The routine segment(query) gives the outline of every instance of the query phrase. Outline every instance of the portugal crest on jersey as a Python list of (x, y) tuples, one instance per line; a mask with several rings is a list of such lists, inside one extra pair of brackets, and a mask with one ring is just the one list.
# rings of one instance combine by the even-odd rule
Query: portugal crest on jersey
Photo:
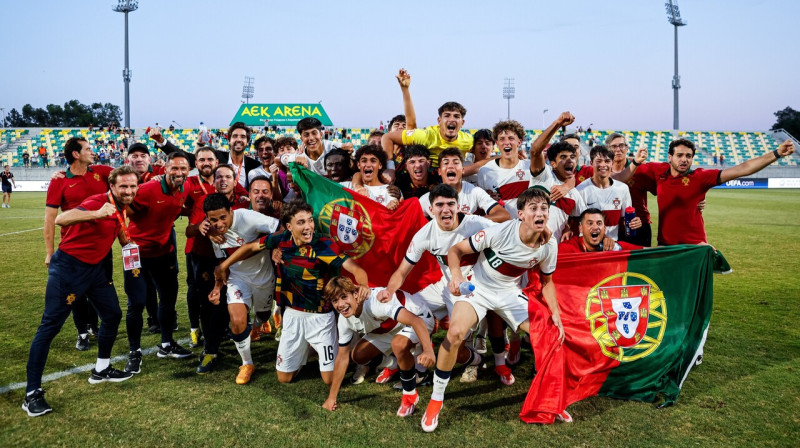
[(608, 277), (591, 289), (587, 297), (586, 308), (586, 317), (590, 324), (592, 334), (598, 343), (604, 355), (622, 362), (628, 362), (648, 356), (658, 347), (662, 340), (666, 328), (667, 316), (666, 304), (663, 293), (651, 279), (638, 273), (626, 272)]
[(327, 233), (351, 258), (357, 259), (362, 256), (372, 247), (375, 237), (369, 215), (365, 208), (358, 202), (349, 198), (340, 198), (326, 204), (321, 211), (318, 219), (323, 232)]

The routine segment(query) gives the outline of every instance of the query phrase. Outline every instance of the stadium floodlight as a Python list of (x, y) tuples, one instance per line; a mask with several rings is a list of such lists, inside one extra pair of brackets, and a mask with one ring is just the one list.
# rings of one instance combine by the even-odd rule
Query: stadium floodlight
[(505, 85), (503, 89), (503, 98), (508, 101), (508, 106), (507, 119), (510, 120), (510, 102), (515, 96), (514, 78), (505, 78)]
[(542, 116), (542, 130), (546, 129), (545, 128), (545, 117), (549, 109), (545, 108), (547, 109), (543, 109)]
[(245, 103), (249, 104), (249, 100), (253, 98), (254, 94), (254, 77), (249, 76), (245, 76), (243, 88), (242, 93), (242, 97)]
[(114, 11), (124, 13), (125, 19), (125, 52), (124, 50), (125, 67), (123, 71), (123, 77), (125, 89), (124, 119), (125, 127), (130, 129), (130, 95), (129, 86), (132, 75), (129, 64), (128, 13), (138, 9), (138, 0), (118, 0), (117, 5), (112, 8)]
[(2, 128), (5, 129), (6, 125), (6, 121), (5, 108), (0, 108), (0, 114), (2, 114)]
[(679, 128), (679, 99), (680, 79), (678, 71), (678, 27), (684, 26), (688, 23), (682, 19), (680, 13), (677, 0), (669, 0), (665, 4), (665, 6), (669, 23), (674, 26), (674, 65), (675, 69), (672, 84), (674, 95), (674, 119), (673, 128), (676, 132)]

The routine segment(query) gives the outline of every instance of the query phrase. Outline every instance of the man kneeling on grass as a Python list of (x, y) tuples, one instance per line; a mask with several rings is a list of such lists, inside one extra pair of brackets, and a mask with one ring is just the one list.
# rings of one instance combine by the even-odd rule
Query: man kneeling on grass
[[(351, 357), (357, 364), (364, 364), (380, 354), (388, 355), (394, 353), (401, 372), (400, 377), (403, 389), (403, 396), (397, 416), (406, 417), (412, 414), (419, 399), (416, 387), (415, 358), (412, 351), (419, 342), (422, 346), (422, 352), (417, 358), (417, 362), (427, 367), (432, 367), (436, 359), (429, 333), (434, 329), (434, 319), (432, 313), (424, 303), (399, 290), (385, 303), (381, 303), (377, 297), (384, 288), (372, 288), (369, 297), (361, 303), (357, 296), (358, 289), (349, 278), (333, 277), (326, 286), (323, 295), (339, 313), (338, 324), (339, 344), (329, 396), (322, 406), (326, 409), (332, 411), (337, 409), (337, 396)], [(353, 338), (360, 331), (367, 333), (354, 347), (350, 347)]]

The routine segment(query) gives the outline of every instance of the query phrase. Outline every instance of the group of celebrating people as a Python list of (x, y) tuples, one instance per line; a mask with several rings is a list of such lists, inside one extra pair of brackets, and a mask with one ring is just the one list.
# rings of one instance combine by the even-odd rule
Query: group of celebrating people
[[(351, 382), (363, 381), (367, 364), (378, 365), (378, 383), (386, 383), (398, 374), (403, 394), (397, 416), (410, 417), (419, 401), (417, 384), (430, 379), (433, 390), (420, 424), (427, 433), (436, 429), (446, 389), (456, 363), (464, 367), (461, 381), (474, 382), (490, 341), (496, 375), (505, 386), (515, 384), (512, 368), (519, 360), (520, 334), (529, 331), (526, 286), (534, 286), (547, 305), (561, 342), (565, 336), (553, 279), (558, 253), (641, 249), (653, 244), (646, 193), (657, 195), (659, 210), (658, 245), (707, 244), (701, 205), (709, 188), (757, 171), (795, 150), (789, 140), (769, 153), (724, 170), (693, 168), (694, 142), (680, 138), (669, 144), (668, 162), (646, 162), (648, 150), (641, 148), (631, 158), (625, 135), (612, 134), (589, 152), (590, 165), (580, 166), (581, 136), (561, 131), (574, 122), (572, 114), (564, 112), (524, 151), (525, 128), (512, 119), (472, 134), (462, 131), (467, 110), (457, 102), (447, 102), (438, 109), (438, 124), (418, 129), (409, 91), (410, 77), (403, 69), (398, 75), (406, 112), (391, 119), (386, 133), (374, 132), (368, 144), (356, 149), (323, 139), (323, 124), (309, 116), (296, 124), (301, 144), (293, 137), (260, 137), (253, 142), (257, 158), (244, 155), (251, 144), (251, 129), (237, 122), (226, 131), (230, 152), (200, 145), (191, 153), (176, 148), (154, 126), (148, 135), (167, 157), (166, 167), (152, 167), (148, 146), (137, 142), (128, 148), (127, 164), (115, 169), (95, 163), (91, 144), (78, 136), (67, 141), (63, 151), (70, 168), (53, 176), (47, 194), (44, 233), (49, 271), (43, 318), (30, 348), (24, 409), (31, 417), (51, 412), (40, 383), (51, 342), (72, 312), (78, 334), (77, 349), (88, 350), (89, 331), (97, 333), (98, 356), (88, 382), (121, 382), (143, 371), (141, 335), (148, 311), (148, 328), (161, 334), (157, 357), (179, 359), (194, 355), (175, 341), (178, 262), (174, 220), (188, 216), (185, 251), (191, 348), (203, 346), (196, 372), (203, 375), (215, 370), (220, 346), (229, 336), (242, 359), (235, 384), (248, 384), (255, 370), (250, 343), (271, 332), (270, 318), (280, 331), (275, 367), (279, 383), (290, 382), (307, 362), (312, 349), (317, 355), (321, 378), (330, 388), (322, 407), (335, 411), (339, 390), (351, 361), (356, 366)], [(315, 227), (316, 214), (292, 180), (292, 162), (394, 210), (405, 200), (416, 200), (430, 221), (419, 229), (387, 284), (371, 288), (367, 271)], [(112, 246), (117, 239), (122, 247), (129, 356), (123, 371), (109, 364), (122, 313), (113, 280)], [(400, 289), (426, 251), (434, 256), (443, 271), (441, 279), (417, 292)], [(436, 354), (430, 335), (438, 326), (448, 331)], [(55, 225), (61, 226), (61, 242), (54, 251)], [(565, 410), (558, 418), (568, 423), (572, 418)]]

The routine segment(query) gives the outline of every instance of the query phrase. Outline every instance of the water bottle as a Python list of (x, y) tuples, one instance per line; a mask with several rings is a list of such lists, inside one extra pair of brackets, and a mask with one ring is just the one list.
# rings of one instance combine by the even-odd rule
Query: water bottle
[(296, 153), (285, 153), (287, 154), (283, 154), (280, 158), (281, 164), (287, 167), (288, 167), (289, 163), (294, 162), (296, 161), (297, 155)]
[(626, 207), (624, 217), (625, 228), (625, 232), (626, 236), (631, 237), (635, 237), (637, 233), (637, 229), (631, 229), (630, 226), (631, 221), (636, 217), (635, 210), (633, 207)]
[(475, 291), (475, 287), (472, 283), (468, 281), (463, 281), (465, 282), (460, 283), (459, 288), (460, 293), (462, 296), (466, 296), (471, 294)]

